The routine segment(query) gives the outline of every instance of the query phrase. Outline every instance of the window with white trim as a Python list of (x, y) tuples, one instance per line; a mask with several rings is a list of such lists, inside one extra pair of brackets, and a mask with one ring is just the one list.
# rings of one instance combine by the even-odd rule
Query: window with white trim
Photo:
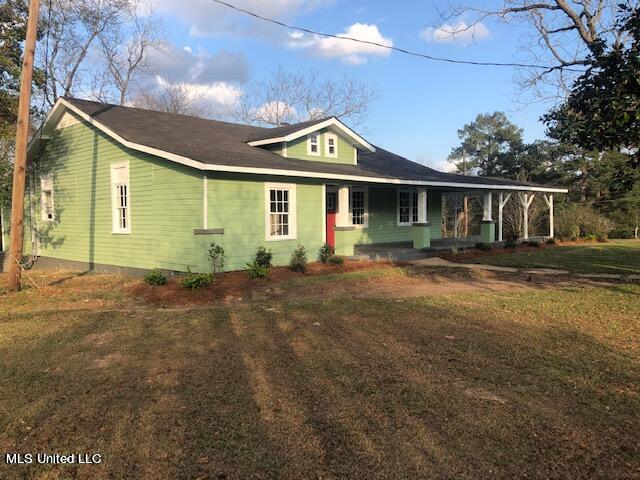
[(352, 187), (350, 191), (350, 201), (351, 223), (355, 226), (366, 226), (368, 223), (367, 200), (367, 192), (366, 188), (356, 187)]
[(54, 208), (53, 187), (53, 181), (50, 176), (46, 176), (41, 178), (41, 217), (43, 221), (53, 221), (55, 216)]
[(338, 147), (337, 136), (332, 133), (325, 133), (325, 144), (326, 142), (325, 148), (326, 156), (329, 157), (334, 157), (334, 158), (338, 156)]
[(419, 218), (418, 213), (419, 196), (417, 190), (402, 189), (404, 190), (398, 190), (398, 195), (397, 206), (398, 210), (397, 215), (397, 223), (401, 226), (407, 226), (418, 222)]
[(310, 133), (307, 138), (307, 153), (310, 155), (315, 155), (320, 156), (319, 133)]
[(296, 203), (296, 194), (295, 185), (291, 184), (266, 184), (265, 192), (266, 194), (266, 240), (283, 240), (296, 238), (296, 217), (295, 213)]
[(127, 163), (111, 164), (111, 187), (113, 219), (112, 229), (113, 233), (130, 233), (131, 229), (130, 210), (129, 167)]

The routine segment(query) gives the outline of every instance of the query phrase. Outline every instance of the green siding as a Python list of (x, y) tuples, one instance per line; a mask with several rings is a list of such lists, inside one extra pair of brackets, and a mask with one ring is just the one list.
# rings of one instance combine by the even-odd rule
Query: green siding
[[(310, 259), (315, 258), (316, 253), (322, 245), (323, 239), (322, 183), (311, 181), (300, 183), (300, 179), (293, 179), (246, 175), (236, 175), (210, 172), (208, 183), (208, 228), (224, 228), (224, 234), (211, 236), (210, 240), (222, 245), (226, 253), (226, 263), (230, 269), (239, 269), (252, 260), (258, 246), (263, 245), (274, 252), (274, 263), (279, 266), (288, 264), (292, 252), (300, 243), (306, 247)], [(296, 239), (270, 241), (266, 241), (265, 192), (265, 182), (282, 183), (296, 183), (296, 198), (297, 232)]]
[(325, 145), (325, 135), (327, 128), (319, 131), (319, 137), (320, 156), (307, 155), (307, 137), (305, 136), (287, 143), (287, 157), (304, 160), (325, 162), (330, 163), (349, 164), (354, 165), (354, 150), (356, 149), (341, 136), (337, 134), (338, 154), (336, 158), (326, 156)]
[[(292, 251), (301, 242), (313, 256), (322, 243), (322, 185), (311, 180), (297, 184), (297, 240), (265, 242), (265, 181), (294, 182), (280, 178), (211, 174), (208, 183), (208, 228), (225, 228), (225, 235), (194, 235), (192, 230), (203, 228), (203, 172), (162, 159), (124, 148), (94, 128), (81, 123), (58, 131), (39, 156), (36, 177), (50, 172), (53, 176), (54, 188), (55, 220), (51, 222), (38, 221), (37, 230), (39, 235), (41, 255), (62, 259), (131, 267), (202, 271), (208, 270), (206, 250), (209, 243), (214, 240), (225, 248), (227, 256), (226, 269), (239, 269), (252, 259), (257, 246), (264, 245), (273, 250), (275, 264), (287, 264)], [(112, 234), (112, 215), (110, 181), (110, 164), (125, 161), (129, 162), (131, 221), (131, 234)], [(34, 208), (39, 209), (39, 191), (33, 193)], [(25, 231), (25, 244), (29, 234)]]

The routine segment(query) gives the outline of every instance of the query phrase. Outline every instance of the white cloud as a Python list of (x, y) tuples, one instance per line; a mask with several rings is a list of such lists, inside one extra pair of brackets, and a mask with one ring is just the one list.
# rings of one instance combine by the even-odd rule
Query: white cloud
[[(338, 58), (347, 64), (357, 65), (366, 63), (370, 57), (388, 57), (392, 51), (387, 48), (338, 38), (330, 38), (313, 35), (306, 35), (294, 31), (290, 36), (288, 45), (293, 48), (309, 49), (315, 55), (326, 58)], [(344, 32), (337, 35), (339, 37), (347, 37), (376, 43), (389, 47), (393, 46), (392, 38), (384, 37), (375, 24), (356, 23), (346, 28)]]
[(188, 98), (196, 105), (202, 106), (209, 115), (217, 117), (227, 115), (233, 112), (243, 92), (240, 88), (229, 84), (225, 82), (218, 82), (207, 84), (188, 82), (179, 82), (171, 81), (156, 75), (155, 80), (155, 89), (162, 90), (175, 85), (188, 94)]
[[(181, 20), (188, 25), (192, 36), (227, 35), (246, 35), (267, 37), (271, 38), (276, 37), (283, 39), (286, 35), (281, 28), (244, 15), (228, 7), (215, 3), (210, 0), (155, 0), (158, 10), (171, 15)], [(298, 14), (312, 11), (333, 4), (336, 0), (236, 0), (232, 3), (240, 8), (268, 17), (284, 20), (291, 20)]]
[(470, 44), (488, 37), (490, 33), (489, 29), (484, 23), (480, 22), (470, 25), (461, 20), (454, 24), (445, 23), (435, 28), (431, 26), (420, 31), (420, 37), (429, 42), (450, 43), (456, 42), (466, 44)]
[(181, 49), (172, 44), (165, 44), (159, 49), (151, 51), (149, 62), (151, 71), (163, 78), (171, 79), (173, 81), (182, 81), (198, 83), (233, 82), (245, 83), (249, 76), (249, 68), (244, 54), (224, 51), (220, 51), (213, 54), (203, 51), (195, 51), (187, 45)]

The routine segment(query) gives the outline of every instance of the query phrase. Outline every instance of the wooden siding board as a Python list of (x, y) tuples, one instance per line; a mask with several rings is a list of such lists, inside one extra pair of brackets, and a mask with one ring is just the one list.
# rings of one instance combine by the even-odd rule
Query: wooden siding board
[(324, 129), (319, 131), (319, 138), (320, 156), (308, 155), (307, 150), (307, 137), (305, 136), (287, 143), (287, 156), (290, 158), (320, 162), (347, 164), (354, 164), (354, 147), (344, 139), (341, 135), (337, 134), (338, 154), (336, 158), (326, 156), (325, 134), (329, 129)]

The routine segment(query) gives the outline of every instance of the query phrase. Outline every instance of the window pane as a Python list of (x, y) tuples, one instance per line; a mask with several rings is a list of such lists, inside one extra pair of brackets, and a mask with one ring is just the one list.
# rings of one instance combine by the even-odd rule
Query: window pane
[(419, 204), (418, 197), (418, 192), (413, 192), (412, 197), (412, 222), (418, 222), (418, 202)]

